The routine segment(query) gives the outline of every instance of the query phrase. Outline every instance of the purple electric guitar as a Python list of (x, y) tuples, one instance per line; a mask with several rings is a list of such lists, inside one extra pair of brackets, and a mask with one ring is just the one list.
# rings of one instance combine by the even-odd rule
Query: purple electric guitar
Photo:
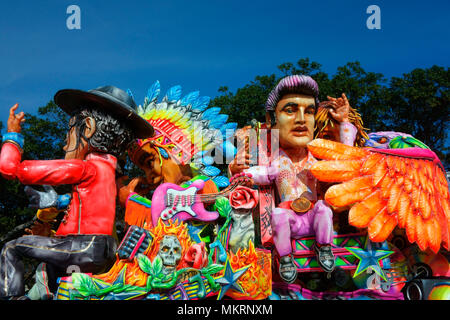
[(207, 211), (204, 207), (204, 202), (210, 202), (214, 201), (221, 196), (225, 196), (239, 185), (247, 185), (250, 180), (248, 176), (242, 176), (233, 180), (231, 184), (225, 189), (219, 193), (205, 194), (196, 194), (204, 187), (205, 181), (201, 180), (195, 180), (189, 187), (184, 188), (172, 183), (165, 183), (157, 187), (153, 194), (151, 212), (153, 225), (156, 226), (159, 218), (165, 221), (174, 218), (184, 221), (189, 220), (211, 221), (216, 220), (219, 216), (218, 212), (214, 211)]

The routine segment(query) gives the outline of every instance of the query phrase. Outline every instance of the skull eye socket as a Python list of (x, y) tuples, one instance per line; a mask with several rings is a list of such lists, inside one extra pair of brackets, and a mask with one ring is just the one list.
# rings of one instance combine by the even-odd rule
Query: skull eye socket
[(163, 247), (162, 250), (164, 252), (168, 252), (169, 250), (169, 248), (167, 247)]
[(179, 252), (179, 248), (175, 248), (174, 251), (174, 253), (178, 253)]

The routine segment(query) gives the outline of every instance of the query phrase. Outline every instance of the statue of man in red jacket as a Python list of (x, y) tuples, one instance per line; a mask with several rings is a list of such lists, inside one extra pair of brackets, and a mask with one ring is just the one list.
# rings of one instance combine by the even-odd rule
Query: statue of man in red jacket
[(146, 138), (153, 135), (153, 128), (134, 111), (136, 106), (132, 98), (124, 91), (113, 86), (105, 86), (89, 91), (67, 89), (58, 91), (54, 98), (56, 104), (71, 116), (64, 149), (66, 158), (62, 160), (21, 160), (23, 141), (21, 134), (21, 124), (25, 120), (23, 112), (16, 114), (17, 104), (11, 108), (0, 156), (0, 172), (6, 179), (17, 179), (22, 183), (28, 185), (72, 185), (72, 197), (63, 219), (54, 237), (47, 237), (36, 235), (27, 235), (6, 243), (2, 250), (0, 260), (0, 297), (5, 298), (22, 296), (24, 292), (22, 257), (33, 258), (64, 272), (69, 266), (77, 266), (81, 272), (92, 273), (101, 272), (105, 266), (114, 259), (117, 244), (112, 236), (115, 218), (116, 200), (116, 171), (117, 159), (121, 159), (129, 144), (136, 138)]

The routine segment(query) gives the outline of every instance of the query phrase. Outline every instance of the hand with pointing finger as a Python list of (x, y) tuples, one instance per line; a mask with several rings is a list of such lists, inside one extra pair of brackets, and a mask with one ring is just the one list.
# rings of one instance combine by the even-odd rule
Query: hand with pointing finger
[(25, 122), (25, 116), (24, 112), (21, 112), (16, 115), (15, 112), (18, 108), (18, 104), (16, 103), (10, 110), (9, 117), (7, 121), (7, 132), (13, 132), (20, 133), (21, 131), (21, 127), (23, 122)]

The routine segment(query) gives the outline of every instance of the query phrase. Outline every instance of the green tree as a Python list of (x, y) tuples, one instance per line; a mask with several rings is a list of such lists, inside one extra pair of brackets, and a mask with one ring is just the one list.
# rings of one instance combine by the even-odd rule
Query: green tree
[(377, 131), (386, 129), (382, 116), (386, 110), (383, 98), (386, 88), (383, 74), (365, 71), (358, 62), (350, 62), (343, 66), (338, 68), (336, 74), (331, 76), (321, 70), (322, 66), (317, 62), (311, 61), (307, 58), (302, 58), (295, 65), (289, 62), (278, 65), (278, 74), (257, 76), (254, 81), (237, 90), (234, 95), (226, 86), (219, 88), (220, 95), (211, 101), (211, 105), (221, 107), (224, 112), (230, 115), (230, 121), (236, 121), (241, 127), (254, 118), (260, 121), (264, 121), (264, 106), (269, 93), (282, 77), (295, 74), (306, 74), (311, 76), (317, 81), (320, 91), (319, 100), (326, 100), (328, 96), (339, 97), (344, 91), (349, 99), (352, 106), (358, 109), (371, 130)]
[(211, 100), (210, 106), (217, 106), (221, 108), (223, 113), (229, 114), (229, 122), (237, 122), (240, 127), (248, 124), (252, 119), (256, 119), (260, 120), (264, 119), (265, 112), (264, 106), (268, 95), (277, 82), (278, 78), (274, 74), (266, 76), (256, 76), (255, 80), (246, 85), (242, 88), (237, 89), (235, 94), (231, 93), (226, 85), (218, 89), (221, 95)]
[(449, 165), (450, 155), (450, 149), (448, 144), (450, 117), (449, 107), (450, 103), (450, 73), (448, 68), (433, 66), (428, 69), (415, 69), (409, 73), (404, 74), (402, 77), (395, 77), (391, 78), (388, 93), (385, 97), (387, 107), (386, 118), (393, 120), (388, 122), (391, 130), (409, 133), (429, 146), (432, 150), (436, 152), (441, 159)]

